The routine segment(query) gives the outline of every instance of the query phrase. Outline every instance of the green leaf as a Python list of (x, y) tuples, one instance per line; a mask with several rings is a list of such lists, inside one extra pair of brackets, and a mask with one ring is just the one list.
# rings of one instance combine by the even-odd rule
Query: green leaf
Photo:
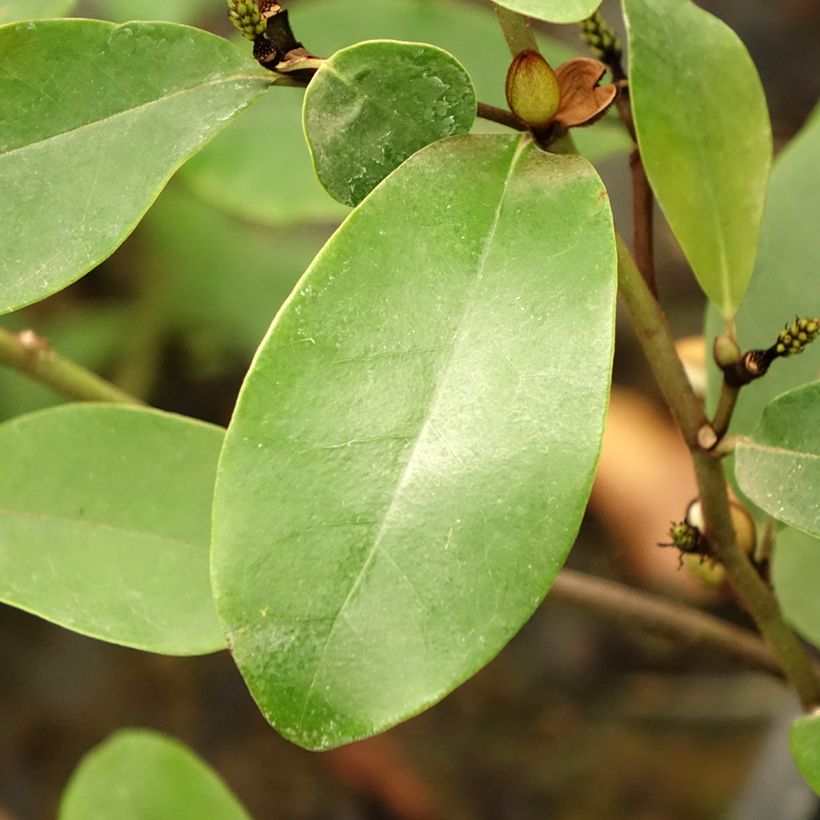
[(601, 0), (493, 0), (499, 5), (531, 17), (555, 23), (569, 23), (581, 21), (590, 16), (601, 4)]
[(249, 372), (223, 449), (215, 496), (212, 574), (214, 594), (236, 662), (267, 719), (287, 738), (312, 749), (328, 748), (376, 733), (436, 702), (494, 657), (540, 603), (570, 549), (583, 514), (600, 445), (612, 357), (615, 254), (610, 208), (602, 183), (585, 159), (544, 153), (524, 137), (454, 136), (417, 152), (367, 197), (324, 248), (279, 313)]
[[(814, 219), (807, 216), (820, 213), (820, 113), (819, 106), (800, 132), (777, 158), (768, 195), (758, 257), (748, 292), (736, 317), (737, 335), (744, 350), (752, 348), (768, 348), (786, 323), (793, 321), (795, 315), (820, 315), (820, 295), (817, 288), (818, 268), (820, 264), (820, 232)], [(742, 434), (749, 434), (758, 422), (765, 406), (778, 395), (794, 387), (820, 378), (820, 345), (816, 343), (801, 355), (774, 362), (766, 376), (741, 389), (729, 431)], [(706, 336), (708, 343), (723, 330), (722, 318), (714, 307), (707, 313)], [(709, 379), (710, 404), (715, 407), (722, 378), (714, 365), (710, 362)]]
[(383, 40), (365, 42), (340, 51), (324, 62), (309, 85), (304, 98), (303, 120), (305, 133), (317, 175), (330, 194), (344, 204), (355, 206), (383, 179), (412, 154), (436, 140), (470, 131), (476, 112), (475, 90), (464, 68), (446, 51), (430, 45)]
[(776, 595), (786, 618), (804, 637), (820, 648), (820, 597), (817, 593), (820, 588), (820, 541), (798, 530), (787, 528), (777, 534), (772, 570), (772, 578)]
[[(307, 220), (339, 220), (349, 211), (333, 200), (316, 180), (303, 135), (301, 113), (303, 92), (297, 88), (274, 88), (183, 168), (184, 178), (198, 194), (211, 203), (247, 219), (274, 225), (286, 225)], [(511, 57), (492, 11), (461, 2), (405, 0), (315, 0), (293, 7), (289, 16), (297, 37), (315, 54), (328, 55), (362, 40), (391, 39), (431, 43), (451, 53), (466, 68), (482, 101), (505, 106), (503, 79)], [(542, 49), (554, 66), (573, 55), (569, 49), (553, 40), (540, 38)], [(588, 142), (596, 143), (597, 128), (583, 129)]]
[(779, 520), (820, 537), (820, 381), (793, 390), (781, 396), (768, 405), (751, 439), (740, 439), (735, 452), (735, 474), (740, 488), (754, 503)]
[(172, 24), (138, 23), (120, 26), (83, 19), (9, 25), (0, 29), (0, 100), (0, 224), (6, 227), (0, 238), (0, 314), (40, 299), (70, 284), (107, 256), (128, 236), (174, 171), (237, 112), (269, 85), (271, 79), (226, 41), (197, 30)]
[(218, 454), (223, 438), (221, 429), (185, 418), (141, 408), (71, 404), (28, 415), (0, 425), (0, 462), (11, 467), (0, 472), (0, 600), (80, 633), (111, 642), (162, 654), (193, 655), (218, 651), (226, 645), (213, 607), (208, 578), (209, 511)]
[(650, 181), (666, 217), (705, 292), (727, 318), (735, 313), (748, 284), (755, 258), (772, 154), (771, 130), (763, 91), (756, 69), (744, 45), (724, 23), (687, 0), (623, 0), (629, 38), (631, 100), (641, 154)]
[(180, 743), (157, 732), (130, 729), (118, 732), (89, 752), (82, 760), (69, 781), (60, 803), (59, 820), (182, 820), (250, 820), (249, 816), (215, 772), (189, 749)]
[(76, 0), (0, 0), (0, 25), (15, 21), (59, 17), (66, 15), (76, 4)]
[(790, 746), (793, 757), (801, 773), (816, 794), (820, 795), (820, 713), (815, 713), (799, 718), (793, 723), (790, 733)]

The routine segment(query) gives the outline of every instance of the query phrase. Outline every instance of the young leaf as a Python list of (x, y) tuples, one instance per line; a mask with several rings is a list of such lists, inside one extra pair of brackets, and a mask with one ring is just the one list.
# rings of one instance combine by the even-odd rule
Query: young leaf
[(499, 5), (532, 17), (554, 23), (569, 23), (581, 21), (590, 16), (601, 4), (601, 0), (493, 0)]
[(0, 461), (9, 468), (0, 471), (0, 600), (82, 634), (130, 647), (171, 655), (203, 654), (224, 649), (225, 642), (212, 603), (208, 574), (209, 511), (217, 458), (224, 434), (219, 428), (152, 410), (126, 407), (76, 404), (41, 411), (0, 425)]
[(72, 776), (62, 796), (58, 820), (182, 820), (250, 820), (248, 814), (215, 772), (189, 749), (177, 741), (154, 731), (130, 729), (119, 731), (85, 755)]
[(790, 746), (793, 757), (801, 773), (815, 793), (820, 794), (820, 713), (814, 713), (797, 719), (792, 725), (790, 733)]
[(753, 62), (740, 40), (724, 23), (687, 0), (623, 0), (629, 38), (630, 95), (641, 154), (650, 181), (670, 225), (705, 292), (727, 318), (733, 316), (746, 290), (754, 263), (772, 153), (771, 132), (763, 90)]
[(0, 25), (15, 21), (47, 18), (64, 16), (76, 5), (76, 0), (0, 0)]
[[(186, 181), (208, 202), (251, 220), (274, 225), (285, 225), (307, 220), (339, 220), (349, 211), (331, 198), (317, 181), (306, 147), (301, 125), (302, 91), (294, 88), (277, 88), (263, 98), (186, 165), (182, 172)], [(293, 7), (289, 16), (297, 37), (314, 53), (326, 56), (363, 40), (392, 39), (431, 43), (451, 53), (467, 69), (481, 101), (505, 106), (503, 78), (511, 59), (494, 14), (489, 9), (450, 0), (420, 3), (416, 0), (315, 0)], [(551, 63), (557, 66), (573, 53), (555, 40), (539, 37), (540, 46)], [(597, 128), (584, 129), (583, 139), (592, 148), (612, 141)]]
[(222, 455), (215, 499), (211, 573), (217, 608), (226, 626), (234, 658), (264, 714), (283, 735), (308, 748), (325, 749), (379, 732), (439, 700), (496, 655), (542, 600), (574, 540), (584, 510), (600, 445), (612, 354), (615, 259), (611, 213), (603, 186), (591, 166), (580, 157), (548, 155), (522, 136), (462, 136), (439, 141), (414, 155), (369, 195), (327, 244), (274, 321), (247, 377)]
[(820, 541), (798, 530), (787, 528), (777, 534), (772, 570), (772, 578), (777, 598), (786, 618), (800, 634), (820, 648), (820, 597), (817, 592), (820, 587)]
[(0, 100), (0, 189), (0, 222), (5, 228), (0, 241), (0, 314), (41, 299), (73, 282), (109, 255), (129, 234), (174, 171), (236, 113), (270, 84), (270, 78), (226, 41), (197, 30), (172, 24), (136, 23), (120, 26), (89, 20), (64, 20), (10, 25), (0, 28)]
[(754, 503), (776, 518), (820, 538), (820, 414), (820, 381), (793, 390), (774, 400), (765, 410), (758, 426), (750, 439), (742, 439), (738, 442), (735, 455), (735, 474), (740, 488)]
[(323, 64), (309, 85), (304, 98), (303, 121), (305, 133), (317, 175), (324, 186), (334, 198), (346, 205), (355, 206), (383, 179), (412, 154), (438, 139), (469, 131), (477, 113), (475, 91), (465, 70), (450, 54), (436, 47), (423, 44), (381, 40), (364, 42), (338, 52)]
[[(820, 107), (818, 107), (802, 129), (777, 158), (768, 195), (760, 242), (760, 248), (750, 286), (736, 317), (737, 335), (744, 349), (765, 348), (772, 344), (779, 330), (797, 315), (820, 315), (820, 295), (817, 288), (818, 268), (820, 264), (820, 233), (814, 219), (806, 217), (820, 212)], [(775, 362), (765, 376), (742, 389), (732, 419), (731, 432), (749, 434), (758, 422), (765, 406), (777, 396), (794, 387), (816, 379), (820, 373), (820, 352), (816, 343), (802, 355)], [(711, 307), (707, 315), (706, 336), (708, 343), (723, 330), (723, 321), (716, 308)], [(713, 365), (709, 371), (709, 390), (712, 407), (716, 404), (722, 377)]]

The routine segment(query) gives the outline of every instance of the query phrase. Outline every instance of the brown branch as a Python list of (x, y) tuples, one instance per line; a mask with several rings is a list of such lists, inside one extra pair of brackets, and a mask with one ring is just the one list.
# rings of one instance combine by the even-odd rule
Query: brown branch
[(654, 197), (642, 161), (638, 147), (631, 152), (630, 163), (632, 175), (633, 215), (633, 249), (636, 263), (650, 291), (656, 299), (658, 295), (654, 259), (654, 230), (653, 219)]
[(763, 641), (750, 631), (725, 622), (707, 613), (613, 581), (599, 578), (580, 572), (564, 569), (557, 577), (550, 591), (548, 600), (557, 600), (573, 604), (601, 617), (618, 620), (628, 625), (638, 627), (690, 645), (718, 651), (740, 662), (782, 678), (784, 674), (775, 654)]
[(94, 401), (133, 404), (141, 404), (139, 400), (77, 364), (61, 356), (50, 348), (47, 341), (29, 330), (14, 334), (0, 327), (0, 364), (5, 365), (71, 399), (82, 401)]
[(478, 101), (477, 106), (477, 116), (483, 119), (489, 120), (519, 131), (526, 131), (527, 127), (511, 111)]

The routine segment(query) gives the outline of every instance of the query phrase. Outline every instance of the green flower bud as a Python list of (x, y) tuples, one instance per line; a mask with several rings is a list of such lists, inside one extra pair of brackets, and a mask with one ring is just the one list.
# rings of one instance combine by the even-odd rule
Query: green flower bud
[(256, 0), (227, 0), (228, 15), (232, 23), (247, 39), (252, 40), (266, 30), (266, 22), (262, 17)]
[(778, 336), (774, 349), (778, 356), (787, 356), (801, 354), (807, 345), (820, 335), (820, 318), (806, 317), (808, 318), (796, 318), (794, 322), (785, 326)]
[(713, 348), (713, 353), (715, 361), (721, 369), (732, 366), (740, 357), (742, 353), (736, 342), (727, 334), (721, 334), (715, 338)]
[(557, 77), (549, 63), (536, 51), (526, 51), (516, 56), (509, 68), (506, 80), (506, 97), (511, 110), (523, 123), (532, 128), (546, 128), (552, 121), (559, 108), (560, 94)]

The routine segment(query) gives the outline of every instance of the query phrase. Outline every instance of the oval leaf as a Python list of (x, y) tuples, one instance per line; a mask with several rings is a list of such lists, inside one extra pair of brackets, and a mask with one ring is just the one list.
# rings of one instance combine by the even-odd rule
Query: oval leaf
[(0, 462), (11, 467), (0, 472), (0, 600), (85, 635), (143, 650), (174, 655), (194, 655), (218, 651), (226, 646), (211, 598), (208, 574), (209, 511), (217, 459), (223, 436), (221, 429), (157, 411), (117, 406), (65, 405), (15, 419), (0, 426)]
[(236, 113), (271, 83), (229, 42), (197, 30), (172, 24), (136, 23), (120, 26), (89, 20), (61, 20), (1, 27), (0, 117), (0, 223), (6, 228), (0, 237), (0, 314), (41, 299), (73, 282), (110, 254), (130, 233), (173, 172)]
[(786, 619), (805, 637), (820, 648), (820, 597), (817, 592), (820, 587), (820, 541), (798, 530), (787, 528), (777, 535), (772, 571), (772, 579), (777, 597)]
[(601, 0), (493, 0), (496, 4), (531, 17), (555, 23), (569, 23), (581, 21), (590, 16), (601, 4)]
[[(256, 221), (279, 225), (308, 220), (341, 219), (349, 211), (329, 196), (316, 179), (305, 144), (301, 123), (302, 90), (282, 87), (268, 94), (187, 164), (181, 173), (198, 194), (217, 206)], [(414, 0), (313, 0), (293, 7), (289, 18), (298, 37), (315, 54), (328, 55), (363, 40), (390, 39), (429, 42), (453, 54), (466, 68), (482, 101), (504, 106), (503, 78), (511, 58), (492, 11), (454, 0), (419, 3)], [(539, 37), (544, 54), (555, 66), (572, 55), (569, 50), (557, 41)], [(593, 149), (610, 141), (601, 128), (585, 129), (584, 139)]]
[(793, 390), (776, 399), (765, 410), (758, 426), (751, 439), (742, 439), (738, 442), (735, 455), (735, 472), (739, 487), (754, 503), (776, 518), (820, 538), (820, 381)]
[(801, 773), (815, 793), (820, 794), (820, 712), (816, 711), (814, 714), (798, 718), (792, 725), (789, 738), (792, 755)]
[(615, 264), (612, 218), (603, 185), (585, 159), (544, 153), (523, 137), (466, 136), (446, 139), (418, 152), (372, 192), (327, 244), (277, 317), (250, 370), (223, 450), (215, 498), (212, 578), (218, 610), (226, 625), (234, 658), (265, 715), (282, 734), (307, 748), (327, 748), (378, 732), (434, 703), (489, 661), (519, 629), (546, 593), (574, 540), (586, 503), (600, 443), (611, 366)]
[(362, 43), (340, 51), (324, 62), (309, 85), (304, 98), (303, 125), (317, 175), (328, 192), (343, 204), (356, 205), (383, 179), (412, 154), (438, 139), (469, 131), (475, 118), (476, 108), (475, 90), (464, 68), (446, 51), (430, 45), (382, 40)]
[(15, 21), (59, 17), (66, 15), (76, 4), (76, 0), (0, 0), (0, 25)]
[[(814, 219), (806, 216), (820, 212), (820, 108), (819, 106), (800, 132), (777, 158), (767, 199), (759, 252), (750, 286), (736, 318), (737, 336), (744, 349), (769, 347), (785, 324), (792, 321), (796, 315), (820, 315), (820, 294), (817, 287), (818, 266), (820, 262), (820, 232)], [(777, 396), (794, 387), (820, 378), (820, 343), (816, 343), (802, 355), (775, 362), (765, 376), (742, 389), (732, 418), (731, 433), (749, 434), (757, 424), (766, 405)], [(706, 337), (709, 342), (723, 330), (723, 320), (713, 306), (707, 314)], [(716, 404), (722, 378), (710, 358), (709, 390), (712, 407)]]
[(145, 730), (124, 730), (115, 734), (87, 754), (73, 774), (63, 794), (58, 820), (193, 820), (250, 820), (249, 816), (216, 773), (187, 747), (162, 734)]
[(743, 43), (724, 23), (687, 0), (623, 0), (629, 38), (631, 100), (641, 155), (650, 181), (666, 217), (704, 291), (727, 318), (733, 316), (746, 290), (754, 263), (772, 154), (771, 130), (763, 90), (755, 67)]

